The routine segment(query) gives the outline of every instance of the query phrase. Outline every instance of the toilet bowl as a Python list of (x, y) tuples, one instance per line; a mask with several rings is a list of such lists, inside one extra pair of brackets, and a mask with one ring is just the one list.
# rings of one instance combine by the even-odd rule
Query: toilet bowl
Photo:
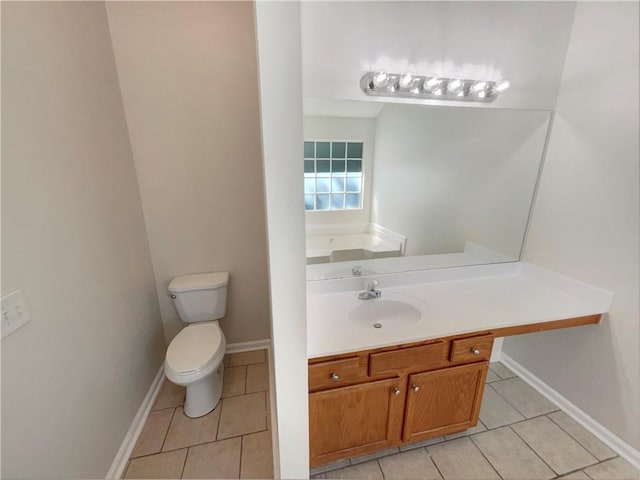
[(223, 362), (226, 349), (226, 341), (217, 319), (222, 318), (226, 311), (227, 284), (229, 276), (227, 272), (210, 272), (212, 273), (186, 275), (173, 279), (169, 286), (169, 293), (182, 320), (189, 323), (170, 343), (165, 358), (164, 369), (167, 379), (178, 385), (186, 387), (186, 398), (184, 408), (185, 415), (192, 418), (205, 415), (214, 409), (221, 399), (224, 369)]

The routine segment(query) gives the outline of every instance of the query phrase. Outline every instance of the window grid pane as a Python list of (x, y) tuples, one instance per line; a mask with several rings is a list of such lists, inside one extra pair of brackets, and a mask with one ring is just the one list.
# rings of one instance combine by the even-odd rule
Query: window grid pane
[(363, 147), (363, 142), (337, 141), (304, 141), (304, 148), (304, 181), (305, 211), (358, 209), (362, 208), (363, 175), (362, 177)]

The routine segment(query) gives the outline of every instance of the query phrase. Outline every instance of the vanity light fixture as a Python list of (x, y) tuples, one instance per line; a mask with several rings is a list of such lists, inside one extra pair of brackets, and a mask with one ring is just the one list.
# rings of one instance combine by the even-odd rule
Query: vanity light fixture
[(365, 73), (362, 77), (360, 83), (361, 88), (366, 95), (373, 96), (387, 96), (411, 98), (421, 98), (425, 99), (434, 98), (445, 100), (491, 102), (510, 87), (510, 81), (504, 80), (498, 82), (482, 80), (440, 77), (436, 75), (419, 76), (407, 71), (403, 74), (389, 73), (382, 71)]

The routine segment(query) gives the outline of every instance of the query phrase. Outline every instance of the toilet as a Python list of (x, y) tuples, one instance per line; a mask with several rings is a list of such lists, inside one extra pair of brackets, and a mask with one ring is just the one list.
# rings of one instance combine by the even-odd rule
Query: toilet
[(211, 272), (180, 276), (173, 279), (167, 288), (182, 321), (188, 324), (171, 342), (167, 350), (164, 366), (165, 375), (172, 383), (186, 387), (186, 398), (184, 408), (185, 415), (193, 418), (205, 415), (213, 410), (219, 402), (222, 392), (224, 367), (223, 360), (226, 349), (226, 341), (218, 322), (226, 314), (227, 289), (229, 278), (229, 272)]

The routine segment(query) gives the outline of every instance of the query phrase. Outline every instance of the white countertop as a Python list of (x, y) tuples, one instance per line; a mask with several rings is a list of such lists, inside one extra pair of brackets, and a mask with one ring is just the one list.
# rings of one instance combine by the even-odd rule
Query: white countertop
[[(313, 358), (485, 330), (605, 313), (609, 311), (613, 297), (609, 292), (523, 262), (464, 267), (345, 279), (308, 282), (307, 313), (308, 358)], [(375, 302), (379, 300), (359, 300), (357, 296), (372, 278), (378, 279), (383, 299), (396, 299), (405, 296), (412, 304), (421, 306), (422, 317), (420, 321), (402, 326), (387, 324), (378, 329), (349, 318), (351, 310), (366, 302)]]

